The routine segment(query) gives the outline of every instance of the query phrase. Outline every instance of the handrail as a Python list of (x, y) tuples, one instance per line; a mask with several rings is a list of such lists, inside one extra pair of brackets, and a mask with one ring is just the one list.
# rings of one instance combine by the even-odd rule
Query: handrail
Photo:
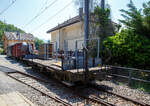
[(122, 67), (118, 66), (106, 65), (108, 67), (116, 68), (129, 70), (137, 71), (146, 72), (150, 73), (150, 70), (145, 70), (141, 69), (133, 68)]

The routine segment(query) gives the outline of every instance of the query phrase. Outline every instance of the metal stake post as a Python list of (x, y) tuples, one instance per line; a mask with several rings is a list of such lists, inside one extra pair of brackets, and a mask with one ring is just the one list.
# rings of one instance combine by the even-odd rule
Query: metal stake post
[(56, 40), (56, 63), (58, 59), (58, 50), (57, 45), (58, 47), (57, 42)]
[(76, 69), (78, 69), (78, 62), (77, 49), (77, 41), (76, 39), (75, 47), (75, 51), (76, 63)]
[(99, 53), (100, 55), (100, 39), (98, 39), (98, 46), (97, 50), (98, 48), (97, 53), (97, 58), (101, 57), (100, 56)]
[(84, 48), (86, 49), (84, 53), (85, 53), (85, 58), (83, 59), (85, 59), (84, 63), (85, 71), (85, 81), (89, 82), (88, 81), (88, 72), (89, 74), (88, 65), (88, 55), (87, 51), (88, 47), (88, 42), (89, 28), (89, 0), (85, 0), (85, 5), (84, 3), (85, 7), (85, 12), (84, 25)]
[(131, 85), (132, 75), (132, 70), (128, 70), (129, 74), (128, 85), (130, 86)]

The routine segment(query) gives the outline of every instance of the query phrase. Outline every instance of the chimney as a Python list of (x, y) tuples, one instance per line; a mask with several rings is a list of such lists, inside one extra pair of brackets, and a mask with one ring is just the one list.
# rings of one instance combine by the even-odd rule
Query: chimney
[(20, 31), (17, 31), (17, 35), (16, 33), (18, 40), (19, 43), (20, 41)]

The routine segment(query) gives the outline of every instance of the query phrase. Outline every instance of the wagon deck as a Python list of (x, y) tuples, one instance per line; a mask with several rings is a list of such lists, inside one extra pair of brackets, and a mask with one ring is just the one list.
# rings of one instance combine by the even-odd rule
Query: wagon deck
[[(43, 65), (49, 67), (53, 67), (57, 69), (61, 70), (61, 64), (62, 64), (60, 60), (59, 59), (56, 63), (56, 60), (52, 59), (51, 60), (47, 60), (33, 59), (34, 60), (30, 59), (28, 60), (32, 62), (33, 61), (35, 63)], [(83, 73), (85, 71), (82, 67), (82, 69), (75, 69), (67, 70), (67, 72), (76, 73)], [(91, 67), (93, 68), (89, 68), (90, 73), (91, 72), (94, 71), (98, 71), (102, 69), (102, 67)]]
[[(85, 73), (84, 75), (85, 70), (84, 69), (80, 69), (66, 70), (67, 71), (62, 70), (61, 66), (61, 62), (59, 59), (56, 63), (56, 60), (53, 59), (49, 60), (32, 59), (31, 59), (24, 59), (25, 63), (26, 63), (32, 67), (37, 69), (41, 72), (45, 72), (50, 75), (56, 79), (61, 80), (59, 81), (75, 82), (81, 81), (84, 82), (85, 78)], [(97, 78), (104, 78), (101, 76), (104, 76), (100, 70), (103, 68), (100, 67), (92, 67), (94, 68), (89, 68), (89, 79), (94, 79), (98, 76), (96, 75), (100, 76)]]

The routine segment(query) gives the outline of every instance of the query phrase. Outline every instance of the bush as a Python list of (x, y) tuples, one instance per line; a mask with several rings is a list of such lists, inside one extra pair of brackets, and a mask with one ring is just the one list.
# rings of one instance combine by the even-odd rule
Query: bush
[(4, 54), (4, 49), (0, 48), (0, 54)]
[[(119, 33), (118, 33), (114, 36), (109, 37), (103, 42), (104, 46), (110, 50), (112, 54), (112, 57), (110, 62), (108, 63), (113, 65), (116, 64), (123, 66), (139, 68), (146, 69), (150, 69), (150, 40), (144, 36), (135, 34), (132, 30), (126, 29), (127, 30), (123, 30)], [(105, 50), (104, 53), (106, 52)]]

